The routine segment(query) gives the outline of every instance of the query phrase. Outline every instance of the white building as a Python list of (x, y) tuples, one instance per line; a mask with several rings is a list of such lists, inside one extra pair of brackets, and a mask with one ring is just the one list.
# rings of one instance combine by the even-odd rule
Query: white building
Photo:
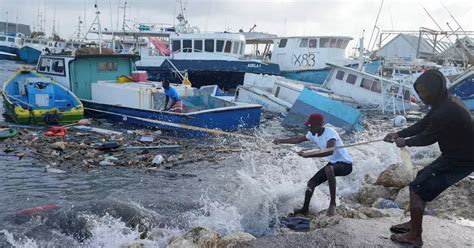
[(434, 56), (442, 52), (448, 48), (450, 44), (446, 42), (436, 42), (436, 46), (432, 40), (426, 39), (422, 37), (421, 39), (417, 36), (400, 33), (387, 43), (381, 47), (379, 51), (376, 52), (377, 57), (389, 58), (393, 58), (397, 57), (406, 60), (413, 60), (417, 58), (424, 59), (430, 59)]

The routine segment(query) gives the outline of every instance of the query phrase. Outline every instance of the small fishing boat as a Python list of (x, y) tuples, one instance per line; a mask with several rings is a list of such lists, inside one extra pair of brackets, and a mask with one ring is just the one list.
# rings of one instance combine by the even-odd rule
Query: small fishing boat
[(64, 87), (37, 73), (30, 70), (23, 69), (18, 71), (4, 84), (2, 93), (3, 97), (3, 102), (6, 116), (13, 122), (21, 124), (51, 124), (75, 122), (79, 120), (83, 117), (84, 108), (80, 100), (71, 92)]

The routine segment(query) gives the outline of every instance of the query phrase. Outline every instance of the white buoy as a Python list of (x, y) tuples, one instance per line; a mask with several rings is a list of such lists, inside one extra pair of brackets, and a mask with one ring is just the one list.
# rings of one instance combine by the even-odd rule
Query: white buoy
[(159, 165), (163, 163), (164, 161), (164, 157), (161, 155), (156, 155), (152, 161), (152, 164), (157, 165)]
[(407, 123), (407, 121), (405, 117), (400, 115), (399, 115), (395, 117), (393, 121), (393, 125), (396, 127), (401, 127), (406, 125)]

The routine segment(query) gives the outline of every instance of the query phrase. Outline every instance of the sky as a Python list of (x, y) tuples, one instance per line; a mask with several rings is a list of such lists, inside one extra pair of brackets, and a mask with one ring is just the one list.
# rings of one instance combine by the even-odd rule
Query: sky
[[(449, 11), (465, 31), (474, 31), (474, 1), (470, 0), (384, 0), (382, 4), (382, 0), (187, 0), (185, 4), (187, 19), (191, 25), (199, 27), (201, 32), (220, 31), (226, 31), (236, 32), (240, 29), (247, 31), (255, 25), (255, 31), (271, 33), (282, 36), (319, 35), (337, 35), (350, 36), (357, 40), (364, 34), (367, 43), (370, 39), (380, 6), (382, 6), (377, 24), (379, 30), (418, 30), (420, 26), (440, 30), (424, 9), (424, 7), (443, 30), (448, 30), (447, 21), (454, 30), (459, 27), (450, 15)], [(18, 17), (18, 22), (28, 24), (34, 29), (38, 29), (38, 15), (44, 16), (46, 32), (51, 34), (54, 21), (56, 29), (63, 38), (69, 38), (77, 29), (79, 15), (88, 29), (95, 17), (94, 2), (98, 2), (101, 23), (104, 28), (117, 27), (117, 19), (121, 28), (123, 17), (123, 8), (119, 9), (118, 5), (123, 7), (125, 0), (0, 0), (0, 20), (14, 22)], [(175, 18), (179, 10), (179, 4), (174, 0), (127, 0), (126, 17), (129, 27), (136, 23), (161, 23), (172, 24), (177, 22)]]

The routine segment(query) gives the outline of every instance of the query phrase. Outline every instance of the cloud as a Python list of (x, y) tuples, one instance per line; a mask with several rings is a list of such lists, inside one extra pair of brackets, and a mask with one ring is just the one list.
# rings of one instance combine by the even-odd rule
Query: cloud
[[(331, 1), (323, 0), (188, 0), (186, 7), (187, 18), (191, 24), (200, 27), (201, 31), (221, 31), (226, 30), (237, 31), (241, 28), (247, 31), (255, 24), (258, 31), (290, 36), (303, 35), (347, 35), (358, 38), (364, 29), (366, 36), (370, 36), (382, 0), (335, 0)], [(385, 0), (377, 25), (382, 30), (394, 29), (399, 30), (418, 30), (420, 26), (437, 29), (436, 25), (425, 12), (422, 7), (423, 5), (443, 29), (448, 30), (447, 22), (456, 29), (455, 23), (444, 8), (442, 4), (446, 6), (465, 30), (474, 30), (473, 17), (473, 3), (469, 0), (445, 0), (441, 1), (423, 0), (419, 1), (403, 0)], [(79, 16), (83, 16), (85, 6), (87, 14), (86, 22), (89, 26), (94, 18), (94, 0), (0, 0), (0, 19), (5, 20), (7, 10), (9, 20), (14, 21), (17, 15), (19, 22), (38, 26), (38, 13), (46, 13), (46, 27), (48, 32), (52, 31), (54, 11), (56, 15), (56, 27), (62, 36), (66, 37), (75, 31)], [(137, 22), (173, 24), (179, 8), (173, 0), (128, 0), (127, 19)], [(117, 20), (121, 26), (123, 9), (117, 14), (119, 0), (98, 0), (101, 13), (102, 26), (108, 28), (117, 26)], [(121, 6), (126, 1), (120, 0)]]

